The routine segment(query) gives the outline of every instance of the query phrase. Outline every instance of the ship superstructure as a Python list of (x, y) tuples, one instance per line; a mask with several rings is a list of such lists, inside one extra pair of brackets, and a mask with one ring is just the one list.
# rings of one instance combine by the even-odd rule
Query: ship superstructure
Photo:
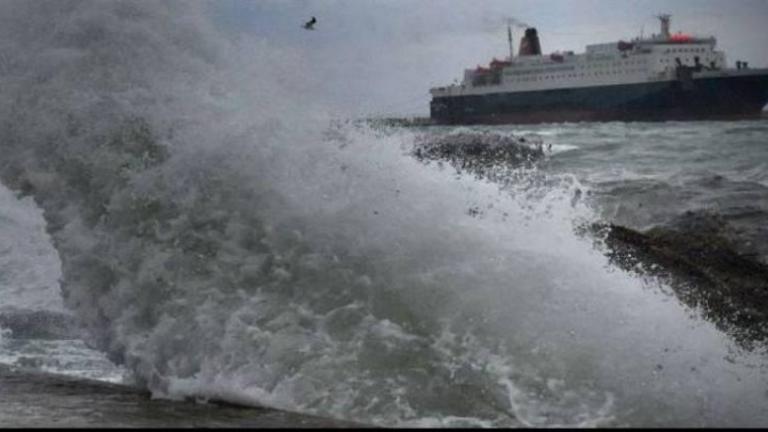
[(727, 69), (726, 56), (722, 51), (716, 51), (716, 38), (670, 32), (670, 15), (660, 15), (661, 32), (650, 37), (610, 43), (588, 45), (584, 53), (577, 54), (571, 51), (543, 55), (536, 28), (527, 28), (516, 57), (512, 52), (506, 60), (494, 60), (486, 67), (465, 70), (463, 80), (460, 84), (432, 89), (431, 115), (434, 120), (443, 123), (494, 123), (556, 121), (708, 118), (722, 116), (758, 115), (768, 100), (768, 78), (766, 69), (749, 69), (748, 64), (737, 61), (737, 69)]

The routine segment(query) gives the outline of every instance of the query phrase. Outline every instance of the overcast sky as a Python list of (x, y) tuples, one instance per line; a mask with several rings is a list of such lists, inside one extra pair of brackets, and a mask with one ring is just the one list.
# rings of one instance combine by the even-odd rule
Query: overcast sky
[[(487, 64), (493, 57), (502, 58), (508, 55), (506, 23), (509, 18), (538, 28), (544, 53), (569, 50), (582, 53), (586, 44), (632, 39), (644, 32), (647, 36), (660, 30), (654, 14), (672, 13), (672, 31), (717, 37), (719, 49), (725, 50), (728, 61), (747, 60), (753, 67), (768, 66), (768, 0), (357, 0), (219, 0), (211, 8), (218, 22), (226, 31), (266, 39), (271, 44), (302, 51), (313, 68), (310, 72), (321, 84), (317, 94), (337, 108), (356, 115), (409, 114), (428, 115), (429, 87), (451, 83), (463, 76), (463, 69)], [(300, 25), (311, 16), (317, 17), (316, 32), (304, 31)], [(523, 28), (514, 30), (516, 51)]]

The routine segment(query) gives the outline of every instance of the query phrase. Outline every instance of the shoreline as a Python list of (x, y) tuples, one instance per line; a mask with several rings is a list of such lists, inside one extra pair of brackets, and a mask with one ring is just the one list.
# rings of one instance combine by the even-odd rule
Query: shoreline
[(274, 428), (374, 428), (374, 426), (283, 411), (275, 409), (245, 406), (219, 401), (205, 403), (152, 399), (149, 392), (125, 385), (41, 372), (22, 371), (5, 365), (0, 366), (0, 428), (11, 428), (134, 427), (221, 427)]

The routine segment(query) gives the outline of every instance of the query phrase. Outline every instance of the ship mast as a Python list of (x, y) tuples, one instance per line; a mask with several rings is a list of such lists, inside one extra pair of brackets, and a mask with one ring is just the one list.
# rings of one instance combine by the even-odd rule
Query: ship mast
[(514, 52), (512, 35), (511, 26), (511, 20), (508, 20), (508, 29), (507, 27), (508, 33), (509, 53), (509, 57), (510, 61), (512, 61), (514, 57)]

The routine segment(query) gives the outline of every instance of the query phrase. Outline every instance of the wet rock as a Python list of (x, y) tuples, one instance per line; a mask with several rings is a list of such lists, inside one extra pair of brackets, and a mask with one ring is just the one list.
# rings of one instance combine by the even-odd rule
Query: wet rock
[(753, 349), (768, 342), (768, 266), (756, 260), (754, 256), (741, 253), (736, 245), (722, 234), (722, 230), (707, 220), (682, 226), (658, 227), (642, 232), (611, 224), (594, 224), (588, 229), (602, 239), (607, 247), (605, 252), (614, 264), (630, 272), (657, 277), (667, 282), (681, 302), (702, 313), (703, 317), (731, 336), (744, 348)]
[(525, 140), (524, 138), (487, 132), (488, 133), (465, 132), (445, 135), (427, 134), (418, 137), (415, 143), (413, 154), (416, 159), (424, 163), (435, 162), (447, 162), (461, 174), (466, 171), (479, 178), (502, 179), (509, 175), (507, 170), (531, 166), (546, 155), (543, 144), (539, 141)]

